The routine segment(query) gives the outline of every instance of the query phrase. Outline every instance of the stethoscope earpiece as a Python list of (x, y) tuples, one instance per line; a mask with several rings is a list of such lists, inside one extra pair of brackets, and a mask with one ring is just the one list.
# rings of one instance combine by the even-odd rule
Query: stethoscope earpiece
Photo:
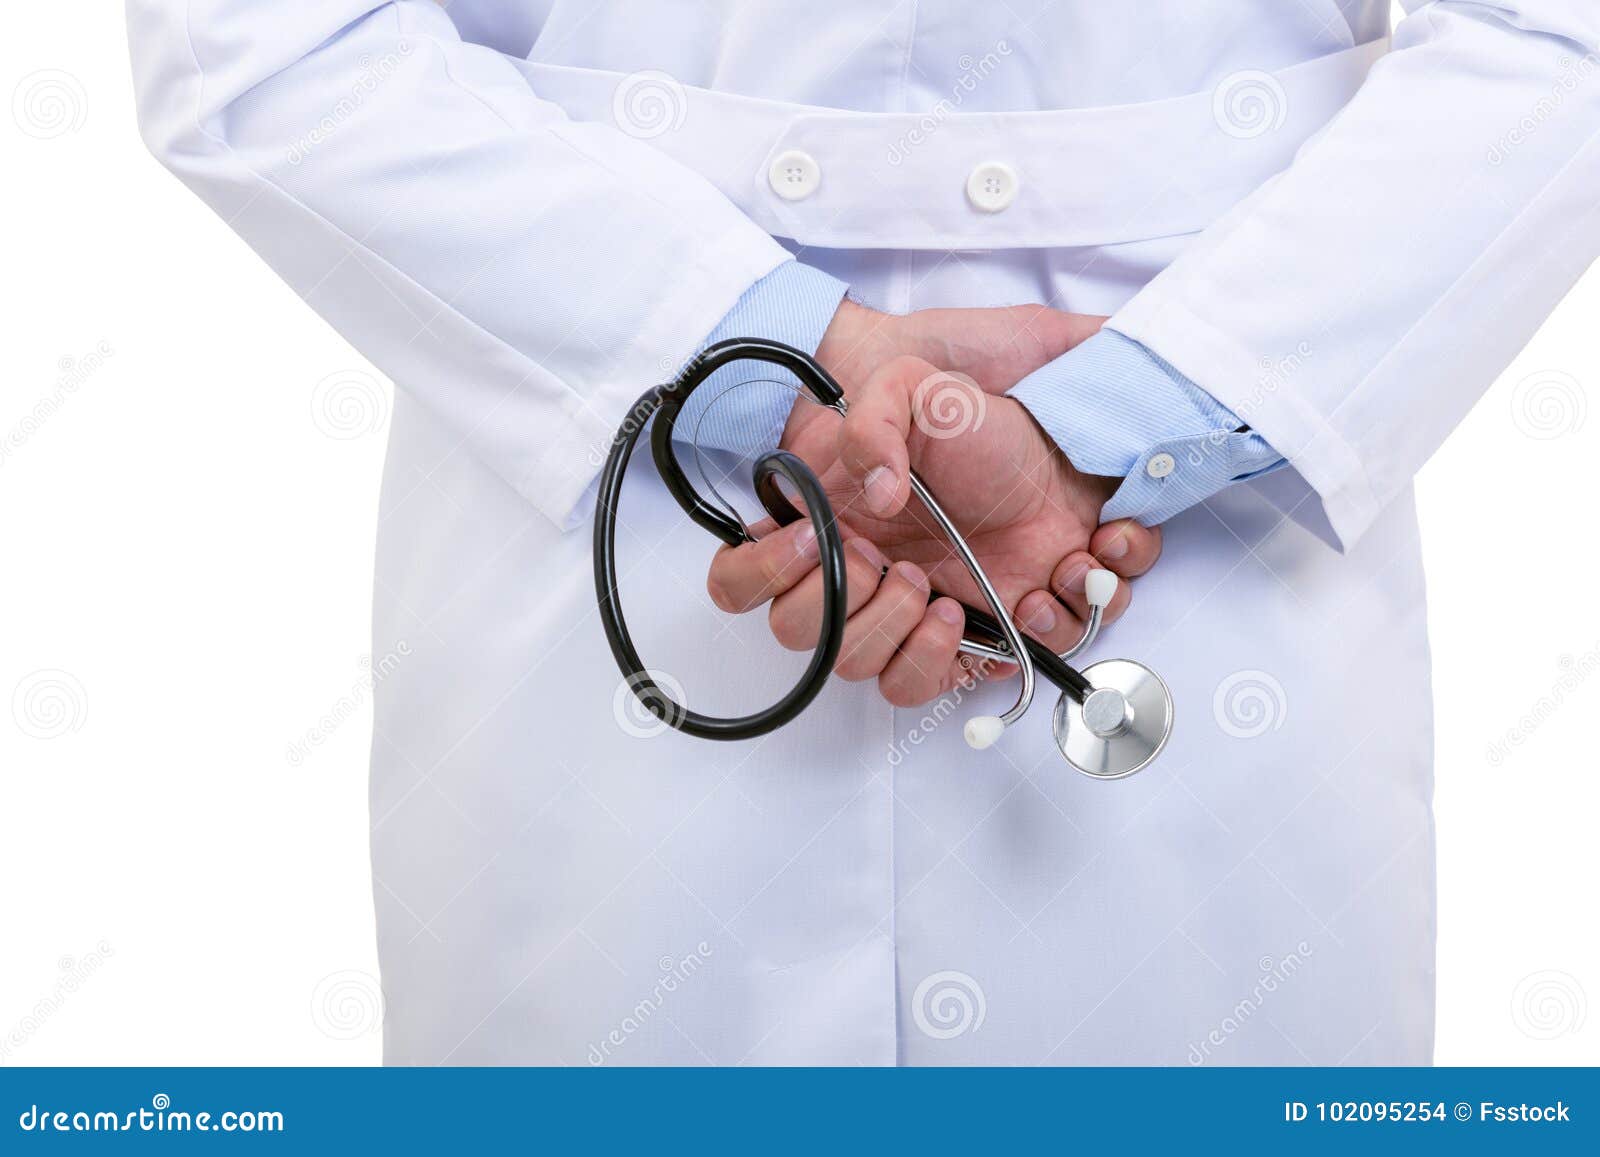
[(1006, 730), (1007, 724), (1001, 717), (993, 715), (983, 715), (970, 718), (964, 725), (963, 734), (968, 746), (975, 750), (983, 750), (991, 746), (1001, 738)]
[(1120, 581), (1114, 572), (1103, 569), (1093, 569), (1087, 575), (1085, 581), (1086, 600), (1091, 607), (1103, 609), (1112, 601)]

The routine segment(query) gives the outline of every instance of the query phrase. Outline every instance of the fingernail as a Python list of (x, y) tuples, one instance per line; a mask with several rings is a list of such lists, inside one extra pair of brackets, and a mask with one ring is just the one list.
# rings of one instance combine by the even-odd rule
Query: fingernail
[(885, 514), (892, 511), (897, 491), (897, 484), (892, 470), (887, 467), (878, 467), (869, 472), (866, 478), (864, 488), (868, 506), (874, 513)]
[(1087, 563), (1077, 563), (1069, 570), (1061, 585), (1064, 590), (1071, 593), (1080, 594), (1084, 593), (1085, 589), (1086, 576), (1090, 568)]
[(929, 590), (929, 581), (924, 571), (914, 564), (907, 562), (899, 562), (894, 565), (893, 569), (904, 581), (921, 590)]
[(814, 525), (808, 521), (795, 533), (794, 546), (795, 555), (802, 560), (816, 561), (820, 554), (817, 537)]
[(1028, 614), (1025, 620), (1025, 625), (1036, 634), (1045, 634), (1055, 629), (1057, 618), (1048, 601), (1042, 601), (1037, 608)]
[(951, 599), (940, 599), (932, 605), (931, 610), (932, 614), (941, 620), (952, 625), (963, 625), (965, 621), (965, 614), (959, 603)]
[(1126, 556), (1129, 550), (1129, 542), (1126, 534), (1117, 534), (1097, 553), (1102, 560), (1117, 560)]
[(858, 537), (850, 540), (846, 545), (853, 549), (864, 558), (876, 569), (881, 572), (889, 565), (889, 559), (870, 540), (862, 537)]

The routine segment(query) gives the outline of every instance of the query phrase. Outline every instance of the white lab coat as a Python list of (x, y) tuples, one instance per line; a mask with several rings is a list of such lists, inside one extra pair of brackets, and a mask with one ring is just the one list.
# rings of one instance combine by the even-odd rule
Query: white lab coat
[[(1377, 0), (1153, 0), (1139, 5), (857, 1), (850, 4), (537, 0), (128, 0), (142, 130), (151, 147), (398, 386), (381, 510), (374, 654), (408, 650), (378, 686), (371, 803), (388, 1059), (403, 1063), (1427, 1063), (1432, 1045), (1434, 897), (1428, 660), (1411, 477), (1598, 251), (1600, 9), (1585, 0), (1413, 3), (1384, 58), (1388, 5)], [(1128, 781), (1092, 782), (1067, 770), (1049, 742), (1047, 699), (992, 752), (967, 751), (958, 721), (1010, 700), (1006, 686), (924, 710), (892, 710), (868, 686), (832, 684), (801, 721), (761, 741), (719, 746), (660, 731), (630, 708), (592, 610), (587, 498), (609, 435), (641, 388), (666, 376), (750, 284), (794, 251), (886, 310), (1036, 301), (1104, 314), (1228, 404), (1290, 459), (1293, 469), (1236, 487), (1168, 524), (1165, 557), (1095, 653), (1140, 658), (1162, 672), (1177, 698), (1176, 734), (1158, 763)], [(643, 652), (705, 710), (748, 709), (792, 679), (800, 661), (770, 644), (760, 615), (729, 621), (702, 593), (711, 541), (686, 523), (641, 461), (626, 493), (622, 587)], [(994, 161), (1018, 174), (1014, 201), (985, 213), (965, 196), (968, 174)], [(778, 198), (768, 170), (792, 149), (813, 159), (821, 180), (806, 199)]]

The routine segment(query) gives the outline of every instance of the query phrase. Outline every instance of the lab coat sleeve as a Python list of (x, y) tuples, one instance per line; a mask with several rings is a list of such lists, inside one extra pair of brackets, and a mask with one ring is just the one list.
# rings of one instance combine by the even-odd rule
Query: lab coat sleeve
[(1320, 497), (1332, 528), (1348, 549), (1397, 495), (1600, 252), (1600, 6), (1592, 0), (1501, 0), (1495, 3), (1410, 3), (1392, 48), (1339, 116), (1302, 148), (1291, 165), (1236, 207), (1107, 322), (1109, 327), (1141, 343), (1220, 401), (1288, 459)]
[(672, 373), (750, 287), (789, 255), (703, 179), (611, 124), (572, 121), (532, 91), (520, 71), (498, 50), (463, 40), (445, 10), (431, 0), (127, 0), (140, 129), (152, 151), (204, 199), (322, 315), (394, 382), (420, 400), (456, 439), (559, 525), (575, 524), (614, 431), (639, 393)]

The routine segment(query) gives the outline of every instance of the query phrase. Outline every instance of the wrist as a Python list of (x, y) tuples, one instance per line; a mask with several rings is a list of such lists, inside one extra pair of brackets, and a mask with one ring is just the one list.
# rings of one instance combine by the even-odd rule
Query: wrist
[[(814, 357), (842, 389), (847, 398), (852, 398), (876, 366), (894, 354), (895, 330), (901, 319), (895, 315), (882, 312), (845, 297), (841, 300), (816, 349)], [(789, 412), (781, 444), (787, 447), (796, 444), (803, 426), (825, 412), (819, 407), (806, 404), (798, 394)]]
[(853, 392), (853, 387), (868, 376), (873, 368), (893, 354), (895, 345), (894, 330), (901, 320), (898, 316), (876, 310), (845, 297), (841, 301), (816, 350), (816, 359), (835, 379), (848, 395)]
[(1078, 468), (1067, 452), (1041, 423), (1030, 408), (1015, 398), (1005, 396), (993, 400), (1014, 406), (1020, 412), (1021, 420), (1033, 432), (1042, 461), (1048, 464), (1047, 468), (1059, 472), (1069, 484), (1069, 493), (1081, 496), (1093, 505), (1093, 510), (1088, 512), (1098, 521), (1099, 511), (1115, 494), (1123, 482), (1121, 477), (1090, 473)]

